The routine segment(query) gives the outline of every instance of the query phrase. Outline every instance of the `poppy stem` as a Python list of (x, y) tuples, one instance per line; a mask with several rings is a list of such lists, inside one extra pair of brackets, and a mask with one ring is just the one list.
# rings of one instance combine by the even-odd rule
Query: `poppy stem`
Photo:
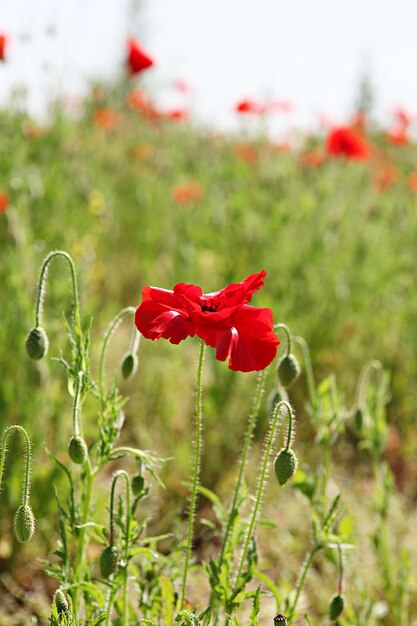
[(289, 328), (286, 324), (282, 323), (279, 323), (274, 325), (274, 330), (277, 331), (281, 329), (284, 330), (286, 337), (287, 342), (286, 349), (286, 356), (288, 356), (292, 351), (292, 337), (291, 332)]
[(185, 601), (187, 577), (191, 553), (193, 537), (194, 524), (196, 512), (197, 496), (199, 481), (202, 448), (203, 444), (202, 435), (202, 424), (203, 420), (202, 403), (202, 373), (205, 350), (205, 344), (202, 339), (200, 346), (200, 350), (197, 373), (196, 419), (195, 430), (195, 439), (194, 458), (191, 493), (186, 546), (185, 558), (182, 583), (180, 610), (183, 610)]

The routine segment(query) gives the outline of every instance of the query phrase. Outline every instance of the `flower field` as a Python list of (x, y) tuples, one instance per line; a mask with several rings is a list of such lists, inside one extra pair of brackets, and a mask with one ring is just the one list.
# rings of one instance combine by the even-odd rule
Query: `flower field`
[(131, 85), (132, 77), (154, 63), (134, 40), (129, 40), (130, 77), (113, 86), (95, 85), (75, 113), (57, 105), (44, 124), (14, 109), (0, 111), (0, 286), (2, 321), (0, 328), (0, 479), (0, 625), (182, 625), (337, 624), (344, 626), (411, 626), (417, 623), (417, 475), (416, 382), (417, 144), (413, 141), (414, 119), (400, 109), (394, 112), (392, 127), (382, 128), (362, 112), (344, 124), (296, 134), (287, 146), (245, 131), (246, 116), (266, 117), (286, 103), (237, 102), (236, 115), (244, 116), (241, 133), (226, 135), (193, 126), (187, 110), (160, 110), (149, 95)]

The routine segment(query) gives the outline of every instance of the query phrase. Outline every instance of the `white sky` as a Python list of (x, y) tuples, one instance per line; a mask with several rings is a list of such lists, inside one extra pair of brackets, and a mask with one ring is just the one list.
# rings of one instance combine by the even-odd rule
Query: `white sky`
[(376, 109), (381, 116), (400, 104), (417, 113), (417, 0), (260, 0), (145, 0), (138, 18), (133, 21), (132, 0), (0, 0), (0, 31), (10, 35), (9, 60), (0, 66), (0, 103), (9, 97), (12, 85), (25, 84), (29, 90), (29, 103), (33, 110), (39, 111), (47, 99), (62, 92), (73, 94), (80, 90), (88, 78), (115, 76), (123, 63), (126, 33), (133, 31), (158, 61), (158, 66), (147, 73), (142, 83), (154, 89), (162, 100), (175, 104), (169, 93), (172, 79), (185, 78), (196, 86), (194, 106), (197, 117), (212, 124), (230, 127), (235, 119), (233, 104), (237, 99), (247, 96), (270, 96), (293, 101), (296, 109), (289, 119), (289, 123), (308, 123), (320, 112), (326, 112), (336, 121), (342, 121), (352, 107), (359, 78), (364, 68), (368, 69), (376, 90)]

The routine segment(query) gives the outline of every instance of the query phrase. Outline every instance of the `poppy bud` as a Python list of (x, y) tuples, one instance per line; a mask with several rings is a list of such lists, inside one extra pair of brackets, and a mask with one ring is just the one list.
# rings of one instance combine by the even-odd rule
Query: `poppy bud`
[(292, 478), (296, 470), (297, 466), (297, 458), (293, 450), (289, 448), (287, 449), (281, 449), (276, 458), (274, 464), (275, 472), (280, 485), (284, 485), (288, 480)]
[(128, 380), (134, 376), (137, 370), (138, 366), (138, 359), (137, 354), (131, 352), (127, 352), (121, 359), (121, 372), (124, 379)]
[(40, 325), (39, 327), (34, 327), (28, 334), (26, 338), (25, 343), (26, 351), (29, 357), (33, 360), (39, 360), (47, 354), (49, 345), (49, 341), (45, 331)]
[(344, 599), (343, 595), (339, 594), (336, 594), (331, 601), (330, 606), (330, 612), (329, 612), (331, 620), (335, 620), (340, 616), (344, 609)]
[(294, 354), (290, 353), (290, 354), (284, 356), (279, 360), (277, 370), (278, 377), (282, 385), (286, 388), (290, 386), (300, 375), (300, 366), (297, 359)]
[(284, 615), (280, 614), (277, 614), (274, 618), (274, 624), (279, 624), (282, 626), (287, 626), (287, 619)]
[(139, 475), (137, 475), (133, 477), (131, 485), (132, 491), (135, 496), (139, 496), (143, 490), (144, 486), (144, 480), (143, 476)]
[(359, 434), (362, 430), (363, 425), (364, 421), (364, 415), (363, 411), (359, 406), (355, 411), (354, 415), (353, 416), (354, 428)]
[(288, 401), (288, 395), (284, 388), (276, 388), (271, 391), (268, 397), (267, 402), (267, 409), (268, 413), (272, 414), (277, 404), (282, 401)]
[(60, 616), (68, 611), (69, 607), (69, 605), (66, 597), (64, 593), (61, 589), (57, 589), (54, 595), (53, 601), (54, 601), (57, 611)]
[(33, 512), (30, 505), (21, 505), (17, 510), (14, 519), (14, 532), (17, 540), (21, 543), (25, 543), (29, 541), (33, 535), (35, 530), (35, 520)]
[(83, 438), (79, 436), (72, 436), (69, 442), (68, 447), (68, 452), (71, 459), (74, 463), (79, 464), (83, 464), (86, 458), (88, 453), (88, 449), (86, 444)]
[(100, 557), (100, 571), (103, 578), (107, 578), (115, 572), (117, 566), (118, 554), (117, 548), (114, 546), (107, 546), (103, 551)]

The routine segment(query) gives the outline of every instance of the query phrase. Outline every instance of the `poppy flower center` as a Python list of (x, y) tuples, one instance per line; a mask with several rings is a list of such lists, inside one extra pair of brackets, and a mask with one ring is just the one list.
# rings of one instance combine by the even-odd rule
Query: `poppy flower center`
[(210, 303), (212, 304), (202, 304), (200, 305), (203, 312), (217, 312), (219, 308), (219, 305), (214, 303)]
[(224, 308), (224, 304), (220, 301), (213, 298), (214, 299), (204, 299), (200, 298), (198, 303), (201, 307), (202, 312), (217, 312), (223, 308)]

